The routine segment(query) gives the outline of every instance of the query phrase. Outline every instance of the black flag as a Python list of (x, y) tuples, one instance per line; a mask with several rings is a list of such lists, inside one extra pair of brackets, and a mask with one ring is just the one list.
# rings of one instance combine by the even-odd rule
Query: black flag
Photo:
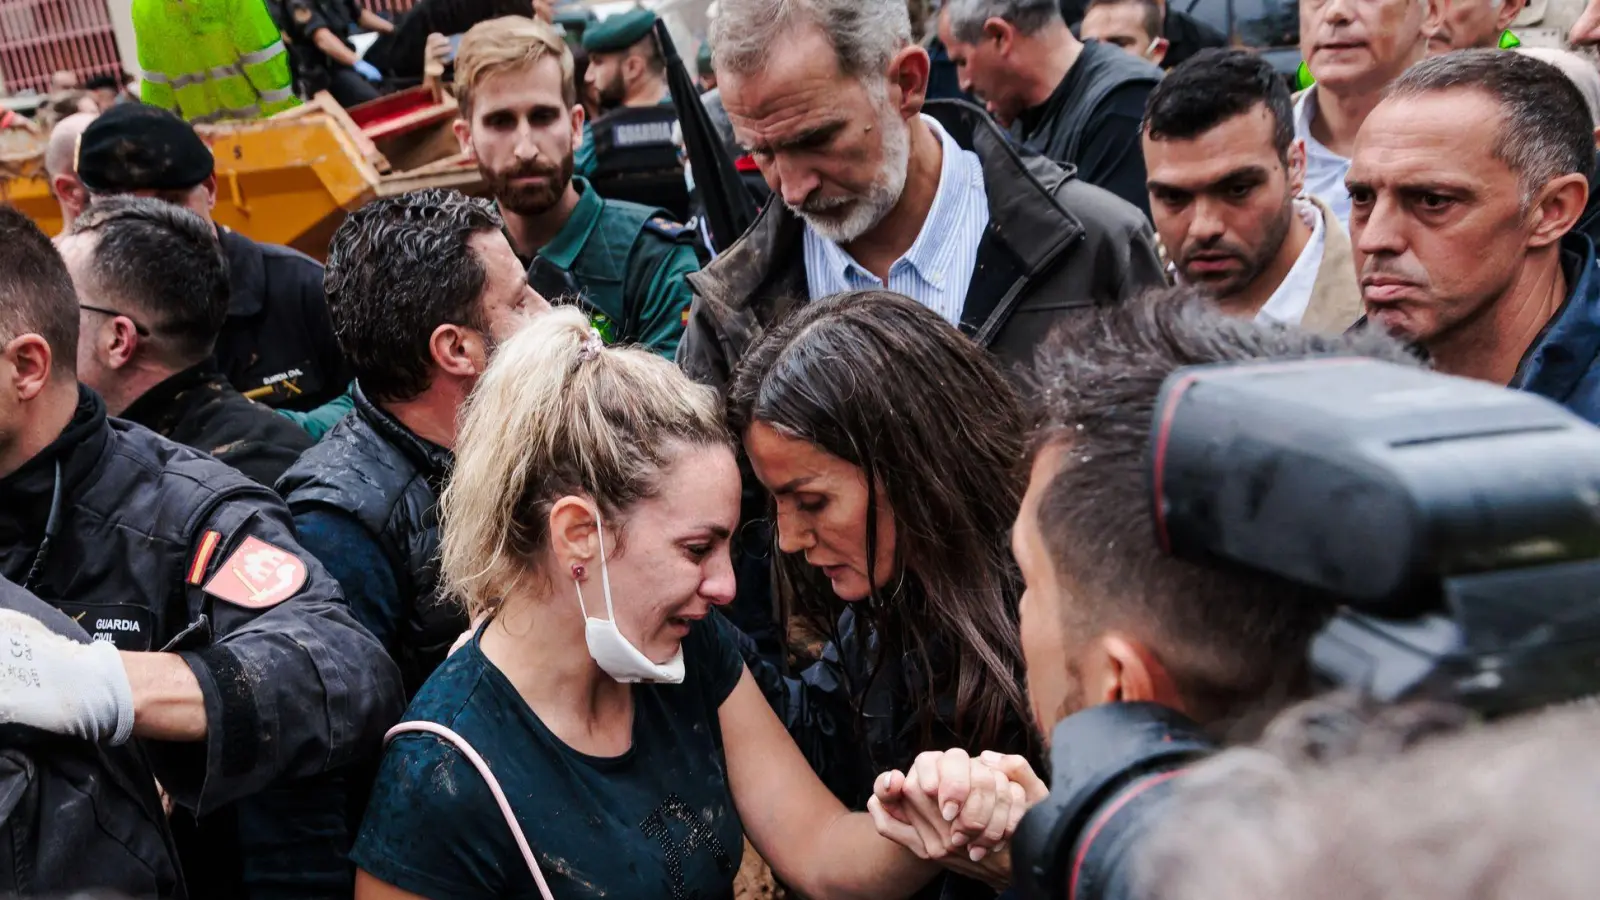
[(734, 243), (756, 219), (758, 212), (756, 204), (735, 168), (687, 70), (670, 36), (665, 22), (658, 19), (654, 28), (667, 69), (669, 88), (680, 125), (688, 159), (702, 203), (713, 251), (720, 254)]

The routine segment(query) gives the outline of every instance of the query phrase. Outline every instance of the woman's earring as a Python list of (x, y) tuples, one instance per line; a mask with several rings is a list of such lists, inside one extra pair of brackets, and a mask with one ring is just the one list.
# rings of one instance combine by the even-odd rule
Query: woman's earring
[(575, 581), (579, 581), (583, 580), (586, 574), (586, 569), (584, 565), (575, 563), (571, 567), (572, 575)]

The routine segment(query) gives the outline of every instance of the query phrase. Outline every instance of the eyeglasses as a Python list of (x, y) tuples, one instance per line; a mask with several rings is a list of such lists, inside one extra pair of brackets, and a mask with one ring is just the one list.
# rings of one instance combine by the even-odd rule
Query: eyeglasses
[(111, 309), (93, 306), (85, 304), (79, 304), (80, 309), (95, 312), (114, 317), (123, 317), (129, 319), (133, 324), (135, 328), (136, 334), (142, 337), (147, 337), (151, 336), (151, 332), (136, 320), (126, 314)]

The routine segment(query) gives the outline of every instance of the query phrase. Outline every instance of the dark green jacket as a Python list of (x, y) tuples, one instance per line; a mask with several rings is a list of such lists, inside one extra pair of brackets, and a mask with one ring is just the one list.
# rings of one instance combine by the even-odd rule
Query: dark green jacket
[(664, 211), (632, 203), (601, 198), (582, 177), (573, 178), (581, 199), (563, 229), (537, 253), (544, 262), (569, 275), (596, 327), (610, 343), (638, 343), (672, 359), (682, 334), (692, 296), (684, 276), (699, 270), (695, 232), (672, 221)]

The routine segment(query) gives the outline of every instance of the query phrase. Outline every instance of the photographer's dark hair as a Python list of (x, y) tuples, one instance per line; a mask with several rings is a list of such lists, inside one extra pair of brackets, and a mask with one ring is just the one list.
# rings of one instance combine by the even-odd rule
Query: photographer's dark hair
[[(897, 561), (905, 580), (855, 609), (870, 620), (880, 641), (878, 661), (910, 653), (930, 683), (917, 688), (934, 694), (954, 689), (956, 735), (967, 746), (996, 748), (1009, 728), (1024, 734), (1030, 718), (1019, 684), (1022, 668), (1017, 606), (1022, 588), (1009, 551), (1009, 534), (1024, 488), (1020, 468), (1026, 421), (1016, 392), (982, 350), (928, 308), (891, 292), (868, 291), (839, 295), (807, 305), (769, 332), (744, 358), (734, 375), (728, 401), (730, 428), (740, 439), (758, 421), (861, 468), (868, 485), (866, 560), (875, 560), (878, 515), (894, 516)], [(798, 591), (796, 614), (819, 633), (834, 634), (840, 605), (802, 559), (783, 557), (779, 562)], [(890, 508), (878, 510), (872, 485), (881, 485)], [(867, 685), (850, 685), (859, 700)]]
[(1559, 68), (1530, 56), (1496, 50), (1464, 50), (1429, 58), (1408, 69), (1389, 88), (1385, 98), (1399, 98), (1453, 90), (1472, 90), (1487, 94), (1499, 104), (1503, 114), (1493, 153), (1518, 175), (1530, 200), (1533, 192), (1554, 178), (1575, 173), (1589, 174), (1595, 165), (1594, 122), (1581, 92)]
[(479, 299), (487, 279), (487, 268), (469, 242), (476, 235), (501, 231), (504, 223), (492, 202), (436, 187), (375, 201), (352, 213), (336, 231), (329, 250), (324, 282), (332, 321), (343, 352), (367, 397), (381, 401), (405, 401), (420, 395), (431, 383), (430, 337), (440, 324), (453, 324), (485, 331)]
[(0, 206), (0, 347), (23, 334), (37, 333), (51, 346), (52, 368), (56, 374), (75, 374), (79, 321), (76, 293), (68, 271), (50, 239), (26, 216), (12, 206)]
[(1041, 499), (1037, 523), (1055, 571), (1073, 588), (1066, 633), (1090, 636), (1121, 628), (1143, 636), (1174, 678), (1193, 718), (1204, 723), (1221, 723), (1260, 711), (1262, 697), (1288, 701), (1303, 685), (1309, 641), (1334, 608), (1323, 594), (1244, 569), (1207, 567), (1165, 556), (1158, 548), (1151, 517), (1149, 490), (1149, 437), (1158, 394), (1165, 378), (1181, 367), (1209, 363), (1356, 355), (1416, 365), (1401, 345), (1383, 335), (1327, 336), (1222, 316), (1196, 288), (1177, 288), (1153, 292), (1073, 328), (1059, 330), (1040, 352), (1035, 370), (1043, 414), (1034, 441), (1035, 452), (1059, 447), (1065, 455)]
[(1263, 104), (1272, 117), (1274, 146), (1280, 159), (1286, 161), (1294, 140), (1293, 105), (1289, 88), (1267, 60), (1250, 51), (1233, 49), (1205, 49), (1169, 71), (1147, 98), (1143, 129), (1151, 140), (1191, 140), (1229, 120)]
[(86, 303), (116, 309), (150, 330), (160, 354), (171, 364), (186, 368), (209, 357), (226, 319), (230, 295), (227, 267), (213, 227), (193, 211), (155, 199), (126, 196), (100, 197), (73, 222), (72, 235), (94, 234), (96, 241), (89, 265)]

